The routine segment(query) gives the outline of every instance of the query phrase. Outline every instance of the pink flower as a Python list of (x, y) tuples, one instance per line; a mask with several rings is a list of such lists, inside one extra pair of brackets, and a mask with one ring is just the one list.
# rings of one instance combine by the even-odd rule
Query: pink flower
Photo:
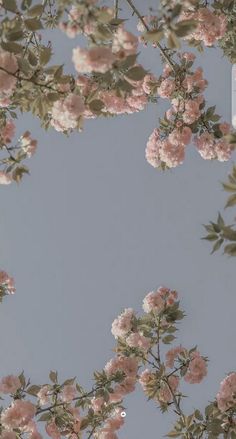
[(132, 324), (132, 320), (134, 316), (134, 312), (133, 309), (129, 308), (125, 309), (123, 313), (113, 321), (112, 326), (111, 332), (115, 338), (122, 337), (123, 337), (131, 330)]
[(0, 438), (3, 439), (17, 439), (17, 437), (15, 433), (11, 431), (3, 431), (1, 434)]
[(138, 38), (134, 35), (131, 33), (127, 31), (121, 26), (120, 26), (115, 33), (114, 36), (113, 42), (112, 49), (115, 54), (121, 51), (124, 51), (126, 56), (134, 54), (137, 52), (138, 44)]
[(58, 131), (64, 131), (77, 128), (77, 126), (79, 117), (83, 114), (84, 108), (84, 103), (82, 98), (78, 95), (70, 93), (65, 99), (62, 99), (54, 102), (51, 112), (52, 116), (51, 125)]
[(172, 369), (174, 367), (174, 363), (176, 359), (177, 359), (179, 354), (185, 353), (188, 351), (180, 345), (180, 346), (170, 349), (166, 354), (166, 367), (168, 367)]
[(191, 355), (191, 360), (189, 364), (187, 372), (184, 377), (185, 381), (192, 384), (196, 383), (200, 383), (207, 374), (207, 370), (206, 361), (201, 357), (199, 352), (198, 351), (194, 351)]
[(146, 313), (154, 312), (158, 313), (164, 310), (165, 305), (170, 306), (172, 306), (174, 302), (177, 298), (177, 292), (175, 291), (171, 291), (171, 290), (164, 287), (159, 287), (158, 290), (154, 291), (151, 292), (146, 295), (143, 301), (143, 308)]
[(177, 376), (173, 375), (171, 375), (168, 379), (168, 384), (163, 381), (161, 383), (161, 387), (158, 393), (158, 398), (159, 402), (163, 403), (167, 403), (173, 400), (173, 394), (175, 394), (179, 384), (179, 379)]
[(220, 384), (220, 389), (217, 395), (217, 401), (218, 407), (221, 412), (223, 412), (236, 405), (236, 373), (232, 371)]
[(184, 59), (188, 62), (193, 62), (196, 58), (196, 56), (191, 52), (183, 52), (181, 56)]
[(2, 130), (1, 135), (4, 144), (5, 143), (10, 143), (15, 134), (15, 125), (13, 121), (11, 120), (7, 120), (5, 125)]
[(138, 361), (136, 358), (130, 357), (118, 356), (120, 357), (115, 357), (110, 360), (106, 365), (104, 369), (108, 376), (109, 376), (120, 370), (124, 372), (127, 376), (132, 377), (136, 377), (138, 368)]
[(9, 375), (1, 379), (0, 386), (0, 392), (4, 393), (5, 394), (13, 394), (21, 387), (21, 383), (18, 377), (13, 375)]
[(13, 181), (12, 180), (11, 176), (3, 171), (0, 171), (0, 184), (8, 185), (9, 184)]
[(45, 405), (49, 403), (50, 399), (49, 393), (50, 389), (50, 386), (48, 385), (44, 385), (37, 394), (37, 396), (39, 399), (40, 405)]
[(124, 417), (123, 419), (121, 415), (122, 409), (120, 408), (116, 408), (112, 417), (108, 418), (108, 419), (105, 423), (103, 429), (109, 431), (115, 431), (121, 428), (124, 424)]
[(13, 277), (11, 277), (4, 271), (0, 271), (0, 288), (4, 289), (4, 293), (9, 294), (14, 294), (16, 290), (15, 289), (15, 285)]
[(157, 78), (154, 75), (150, 74), (146, 74), (144, 78), (142, 83), (142, 87), (144, 91), (147, 95), (151, 94), (153, 88), (157, 82)]
[[(2, 70), (0, 70), (0, 92), (5, 94), (4, 95), (4, 96), (8, 96), (12, 94), (16, 85), (17, 80), (14, 76), (9, 74)], [(8, 72), (14, 74), (15, 74), (18, 68), (18, 66), (17, 59), (13, 53), (10, 53), (5, 51), (1, 49), (0, 52), (0, 66)]]
[(126, 340), (127, 345), (131, 347), (138, 348), (141, 350), (144, 350), (142, 351), (147, 352), (150, 347), (150, 340), (146, 337), (142, 335), (137, 332), (130, 334), (129, 336)]
[(55, 422), (56, 421), (51, 421), (46, 425), (45, 429), (48, 435), (53, 439), (60, 439), (61, 437), (60, 431), (59, 430)]
[(155, 376), (149, 369), (145, 369), (141, 374), (139, 378), (139, 382), (141, 385), (144, 391), (147, 391), (147, 387), (151, 380), (152, 381), (155, 377)]
[(95, 413), (99, 412), (101, 411), (103, 407), (105, 402), (103, 397), (93, 397), (91, 400), (91, 406)]
[(12, 429), (17, 428), (23, 428), (27, 426), (27, 425), (32, 419), (35, 415), (36, 411), (35, 407), (31, 402), (22, 400), (15, 400), (10, 407), (3, 411), (1, 415), (1, 421), (2, 425), (6, 428)]
[(73, 400), (76, 397), (77, 393), (76, 388), (72, 385), (65, 385), (62, 392), (61, 397), (63, 402), (69, 402)]
[(149, 137), (146, 147), (145, 152), (146, 159), (150, 165), (151, 164), (153, 167), (157, 168), (159, 167), (161, 163), (160, 156), (160, 151), (162, 144), (161, 140), (160, 139), (160, 133), (159, 129), (155, 129)]
[(157, 90), (159, 95), (163, 98), (170, 98), (175, 89), (175, 81), (172, 79), (167, 78), (162, 81), (160, 86), (159, 86)]
[(83, 49), (78, 47), (78, 48), (73, 49), (73, 53), (72, 60), (78, 73), (86, 73), (97, 72), (104, 73), (112, 68), (112, 65), (115, 60), (115, 58), (110, 48), (104, 47), (96, 47), (89, 49)]
[(222, 122), (219, 126), (219, 128), (223, 135), (225, 135), (229, 133), (230, 132), (230, 128), (231, 128), (229, 123), (225, 122), (223, 124)]

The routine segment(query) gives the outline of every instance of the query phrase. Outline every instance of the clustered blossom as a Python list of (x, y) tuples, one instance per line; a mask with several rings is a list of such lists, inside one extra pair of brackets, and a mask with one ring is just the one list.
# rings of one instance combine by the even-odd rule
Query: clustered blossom
[(0, 135), (1, 136), (1, 140), (3, 144), (10, 143), (12, 140), (15, 134), (15, 125), (13, 121), (11, 120), (7, 120), (4, 127), (3, 128)]
[(179, 20), (193, 20), (197, 23), (197, 27), (189, 34), (184, 38), (188, 40), (193, 40), (201, 41), (207, 46), (211, 46), (224, 36), (227, 28), (227, 17), (223, 14), (217, 14), (213, 11), (206, 7), (203, 7), (194, 12), (188, 11), (190, 12), (185, 11), (180, 15)]
[(207, 365), (206, 361), (200, 354), (197, 350), (190, 352), (189, 359), (188, 357), (188, 353), (187, 349), (186, 349), (181, 346), (176, 347), (171, 349), (166, 353), (166, 367), (173, 368), (175, 362), (179, 357), (179, 355), (184, 354), (188, 359), (185, 362), (186, 371), (184, 375), (184, 380), (191, 384), (200, 383), (207, 374)]
[(82, 97), (78, 95), (71, 93), (65, 98), (54, 102), (51, 112), (52, 119), (51, 120), (51, 125), (58, 131), (65, 131), (73, 129), (77, 127), (79, 117), (83, 114), (84, 108), (84, 103)]
[(8, 376), (2, 378), (0, 382), (0, 392), (4, 393), (5, 394), (13, 394), (21, 387), (21, 383), (19, 378), (16, 376), (12, 375), (8, 375)]
[(83, 49), (78, 47), (73, 49), (73, 53), (72, 60), (75, 66), (76, 71), (79, 73), (88, 73), (95, 72), (104, 73), (111, 69), (112, 65), (115, 60), (115, 57), (110, 48), (106, 47), (94, 47), (90, 49)]
[(162, 312), (166, 307), (170, 307), (174, 304), (178, 297), (178, 293), (167, 288), (163, 287), (159, 287), (156, 291), (153, 291), (147, 294), (143, 301), (143, 310), (147, 313), (153, 312), (158, 313)]
[(15, 287), (15, 283), (13, 277), (11, 277), (4, 271), (0, 271), (0, 289), (1, 295), (6, 294), (14, 294), (16, 290)]
[(31, 402), (17, 399), (13, 402), (10, 407), (3, 411), (1, 415), (1, 423), (5, 428), (10, 430), (17, 428), (23, 429), (28, 425), (35, 415), (36, 411), (35, 406)]
[(124, 337), (131, 329), (132, 325), (132, 321), (134, 314), (134, 313), (133, 309), (129, 308), (124, 310), (124, 312), (113, 321), (112, 326), (111, 332), (115, 338), (122, 337)]
[[(213, 134), (208, 132), (205, 132), (200, 135), (194, 138), (194, 142), (196, 146), (198, 151), (203, 159), (216, 159), (222, 162), (224, 161), (228, 161), (232, 155), (233, 147), (225, 138), (216, 139)], [(219, 126), (220, 129), (223, 135), (229, 133), (228, 129), (226, 133), (226, 123)]]
[(217, 400), (218, 408), (223, 412), (229, 409), (230, 408), (235, 407), (236, 403), (236, 373), (232, 372), (222, 381), (220, 385), (220, 389), (217, 395)]
[(98, 431), (95, 435), (96, 439), (118, 439), (116, 432), (118, 430), (123, 426), (124, 422), (124, 420), (121, 415), (122, 411), (122, 409), (120, 408), (116, 408), (113, 413), (107, 420), (104, 425), (103, 428)]
[(141, 374), (139, 378), (139, 382), (142, 387), (144, 392), (148, 395), (149, 393), (149, 386), (158, 381), (158, 390), (156, 391), (154, 399), (161, 403), (168, 403), (173, 400), (173, 396), (176, 392), (179, 385), (179, 377), (175, 375), (171, 375), (171, 376), (164, 379), (158, 380), (155, 374), (148, 369), (145, 369)]
[(146, 352), (147, 352), (150, 347), (151, 344), (149, 339), (141, 334), (137, 332), (133, 332), (135, 333), (130, 334), (126, 340), (127, 345), (130, 347), (138, 348), (143, 351)]
[[(16, 86), (17, 80), (15, 76), (14, 75), (16, 72), (18, 68), (18, 64), (16, 56), (12, 53), (5, 51), (1, 49), (0, 51), (0, 90), (1, 98), (3, 98), (11, 96)], [(2, 67), (3, 70), (1, 70)]]
[(124, 373), (125, 377), (123, 381), (115, 386), (112, 394), (110, 394), (109, 402), (118, 402), (122, 400), (125, 395), (134, 391), (137, 379), (138, 363), (138, 359), (134, 357), (117, 356), (109, 361), (106, 365), (104, 369), (108, 377), (117, 372), (120, 371)]
[(120, 26), (115, 33), (112, 46), (112, 50), (117, 56), (121, 56), (121, 54), (126, 57), (137, 53), (138, 45), (138, 38), (130, 32), (126, 31), (122, 26)]
[(227, 123), (218, 124), (218, 130), (221, 134), (217, 139), (213, 128), (207, 127), (202, 119), (205, 104), (205, 100), (202, 93), (205, 89), (207, 85), (207, 81), (203, 77), (203, 70), (199, 66), (194, 72), (190, 70), (196, 56), (189, 52), (185, 52), (179, 55), (180, 61), (180, 67), (185, 73), (177, 79), (169, 65), (167, 63), (164, 67), (163, 73), (159, 81), (159, 85), (157, 91), (161, 98), (168, 98), (171, 102), (171, 107), (166, 111), (163, 125), (161, 120), (161, 128), (155, 128), (148, 140), (146, 147), (145, 153), (147, 161), (155, 168), (173, 168), (183, 163), (185, 156), (186, 145), (191, 144), (192, 134), (200, 131), (194, 137), (194, 144), (203, 159), (216, 159), (220, 161), (225, 161), (230, 159), (233, 149), (224, 136), (229, 133), (230, 129)]

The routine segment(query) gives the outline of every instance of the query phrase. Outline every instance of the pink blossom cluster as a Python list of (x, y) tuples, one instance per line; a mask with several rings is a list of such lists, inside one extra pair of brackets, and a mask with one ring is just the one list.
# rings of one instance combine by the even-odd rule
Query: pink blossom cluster
[(123, 426), (124, 422), (124, 418), (121, 416), (122, 410), (121, 408), (116, 408), (112, 414), (106, 421), (103, 427), (97, 432), (95, 437), (98, 439), (118, 439), (116, 432), (118, 430)]
[(236, 373), (232, 372), (220, 383), (220, 387), (219, 391), (217, 395), (217, 400), (218, 408), (223, 412), (231, 408), (236, 406)]
[(109, 402), (114, 402), (112, 403), (120, 402), (126, 394), (133, 392), (135, 389), (135, 385), (137, 380), (138, 362), (137, 358), (133, 357), (117, 356), (110, 360), (106, 365), (104, 369), (108, 377), (119, 371), (123, 372), (126, 375), (122, 382), (118, 384), (114, 387), (114, 391), (110, 395)]
[(127, 333), (131, 331), (132, 325), (132, 320), (134, 316), (134, 312), (133, 309), (129, 308), (123, 311), (120, 316), (117, 317), (113, 322), (111, 331), (113, 335), (116, 339), (119, 337), (124, 337)]
[(11, 277), (4, 271), (0, 271), (0, 290), (5, 294), (14, 294), (16, 290), (15, 287), (15, 283), (13, 277)]
[(223, 38), (227, 28), (227, 17), (223, 13), (218, 14), (206, 7), (203, 7), (194, 12), (188, 11), (184, 11), (180, 16), (179, 21), (192, 19), (197, 22), (197, 27), (189, 34), (184, 38), (188, 40), (194, 39), (198, 41), (202, 41), (206, 46), (211, 46), (216, 43), (217, 40)]
[(102, 47), (93, 47), (89, 49), (85, 49), (78, 47), (73, 49), (72, 60), (75, 66), (76, 71), (81, 74), (82, 73), (88, 73), (95, 72), (104, 73), (111, 69), (113, 64), (115, 60), (115, 57), (110, 47), (100, 46)]
[(139, 379), (139, 383), (140, 383), (144, 392), (148, 394), (148, 388), (151, 383), (156, 382), (158, 381), (159, 387), (158, 385), (158, 390), (156, 392), (155, 399), (161, 403), (168, 403), (172, 401), (173, 397), (176, 392), (179, 385), (179, 377), (175, 375), (171, 375), (171, 376), (164, 379), (159, 380), (156, 375), (156, 374), (152, 372), (148, 369), (145, 369), (140, 375)]
[(19, 378), (16, 376), (12, 375), (8, 375), (8, 376), (2, 378), (0, 382), (0, 392), (1, 392), (5, 394), (15, 394), (17, 390), (21, 387), (21, 383)]
[(74, 129), (77, 127), (79, 118), (83, 113), (84, 109), (84, 103), (82, 97), (74, 93), (70, 93), (66, 98), (58, 100), (53, 104), (51, 112), (51, 125), (58, 131), (65, 131)]
[(155, 291), (151, 292), (146, 295), (143, 301), (143, 310), (147, 313), (153, 312), (158, 313), (160, 313), (165, 309), (174, 305), (178, 297), (178, 293), (165, 287), (160, 287)]
[(12, 140), (15, 134), (15, 125), (13, 121), (10, 119), (6, 120), (5, 126), (3, 128), (0, 135), (1, 137), (1, 141), (3, 144), (10, 143)]
[[(67, 435), (65, 435), (71, 439), (75, 439), (78, 438), (78, 434), (80, 433), (81, 427), (81, 420), (80, 411), (78, 407), (68, 407), (67, 410), (70, 415), (72, 419), (71, 425), (72, 426), (68, 427), (68, 431)], [(64, 435), (60, 430), (57, 425), (55, 421), (55, 418), (51, 418), (49, 422), (46, 424), (45, 429), (48, 435), (53, 439), (61, 439), (61, 436)], [(69, 432), (70, 430), (71, 432), (70, 434)]]
[(16, 72), (18, 68), (18, 64), (16, 56), (12, 53), (5, 51), (1, 49), (0, 52), (0, 91), (1, 99), (7, 98), (11, 96), (16, 86), (17, 80), (17, 78), (13, 75), (17, 73)]
[[(228, 161), (232, 155), (233, 147), (227, 140), (223, 137), (219, 139), (216, 139), (213, 134), (206, 131), (200, 135), (194, 137), (194, 142), (196, 146), (199, 153), (203, 159), (216, 159), (222, 162), (224, 161)], [(223, 136), (230, 132), (230, 125), (226, 123), (218, 125)]]
[(10, 407), (4, 410), (1, 414), (1, 423), (7, 430), (12, 430), (17, 428), (26, 430), (27, 428), (31, 429), (31, 422), (34, 417), (36, 412), (36, 408), (31, 402), (18, 399), (12, 403)]
[(187, 365), (187, 369), (183, 379), (190, 384), (200, 383), (207, 374), (207, 364), (205, 359), (200, 355), (199, 351), (195, 350), (188, 355), (188, 350), (182, 347), (183, 346), (179, 346), (169, 350), (166, 354), (166, 367), (173, 368), (175, 362), (179, 357), (182, 353), (187, 359), (186, 363)]

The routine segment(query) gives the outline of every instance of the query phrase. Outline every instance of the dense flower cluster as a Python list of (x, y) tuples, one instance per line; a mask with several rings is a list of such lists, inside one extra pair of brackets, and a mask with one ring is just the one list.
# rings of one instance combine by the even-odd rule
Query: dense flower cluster
[(69, 94), (66, 98), (55, 102), (53, 105), (51, 113), (52, 117), (51, 121), (51, 125), (58, 131), (65, 131), (74, 129), (77, 126), (79, 117), (83, 114), (84, 108), (84, 104), (83, 100), (79, 95), (73, 94)]
[(223, 412), (227, 410), (232, 407), (236, 407), (236, 373), (234, 372), (230, 374), (221, 382), (220, 387), (220, 389), (217, 395), (217, 402), (219, 409)]
[(15, 285), (13, 277), (11, 277), (4, 271), (0, 271), (0, 294), (1, 298), (3, 295), (12, 294), (16, 293), (15, 292)]
[(216, 159), (220, 161), (227, 161), (231, 156), (233, 149), (224, 136), (229, 133), (230, 129), (229, 124), (223, 123), (214, 125), (211, 121), (218, 120), (218, 115), (211, 114), (209, 110), (205, 112), (205, 100), (202, 93), (207, 86), (207, 82), (203, 77), (203, 73), (202, 68), (198, 67), (194, 72), (190, 71), (195, 58), (195, 54), (185, 52), (180, 55), (180, 60), (179, 73), (176, 77), (169, 65), (165, 65), (159, 86), (157, 91), (161, 98), (170, 99), (172, 106), (166, 111), (164, 119), (160, 121), (160, 128), (155, 128), (148, 140), (146, 148), (146, 159), (155, 168), (163, 167), (172, 168), (184, 162), (186, 146), (191, 142), (193, 132), (195, 134), (194, 139), (194, 143), (202, 158), (207, 159)]
[(179, 20), (193, 20), (197, 23), (197, 27), (190, 33), (184, 38), (188, 40), (194, 39), (198, 41), (202, 41), (206, 46), (211, 46), (224, 36), (227, 26), (227, 19), (225, 15), (221, 13), (217, 14), (213, 11), (206, 7), (203, 7), (193, 12), (189, 11), (185, 11), (180, 15)]

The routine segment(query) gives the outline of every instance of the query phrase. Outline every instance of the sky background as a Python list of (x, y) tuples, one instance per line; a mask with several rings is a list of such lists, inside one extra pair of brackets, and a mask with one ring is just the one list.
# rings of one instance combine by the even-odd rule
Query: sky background
[[(209, 357), (209, 375), (200, 385), (187, 385), (182, 389), (190, 396), (184, 405), (190, 413), (196, 407), (203, 408), (217, 393), (221, 379), (236, 367), (235, 354), (236, 261), (217, 253), (210, 257), (210, 244), (200, 239), (204, 232), (202, 224), (215, 219), (218, 210), (223, 210), (226, 194), (222, 191), (220, 182), (225, 180), (233, 164), (204, 161), (192, 147), (188, 147), (185, 163), (177, 168), (164, 173), (154, 169), (145, 160), (144, 153), (146, 142), (167, 105), (159, 100), (158, 105), (151, 104), (144, 112), (122, 117), (87, 121), (83, 133), (74, 133), (68, 138), (52, 129), (46, 134), (40, 127), (39, 121), (28, 115), (20, 117), (17, 125), (19, 134), (28, 129), (39, 142), (38, 153), (28, 162), (32, 173), (18, 186), (0, 187), (1, 208), (0, 213), (1, 268), (6, 270), (16, 279), (17, 295), (6, 298), (0, 310), (1, 375), (24, 372), (35, 384), (47, 382), (50, 369), (58, 370), (61, 380), (76, 375), (80, 383), (89, 388), (93, 371), (101, 369), (113, 354), (114, 340), (110, 332), (111, 323), (124, 307), (132, 307), (140, 312), (144, 295), (162, 284), (179, 291), (182, 304), (187, 316), (182, 322), (176, 343), (181, 343), (189, 348), (197, 344), (202, 354)], [(127, 414), (125, 426), (119, 433), (120, 439), (140, 439), (146, 435), (150, 438), (159, 438), (170, 430), (172, 417), (160, 414), (154, 402), (148, 402), (139, 388), (125, 400)], [(230, 122), (230, 65), (217, 49), (208, 49), (196, 62), (195, 66), (201, 65), (209, 82), (206, 94), (209, 106), (216, 104), (218, 113)], [(64, 34), (54, 31), (52, 40), (56, 53), (54, 63), (66, 63), (68, 71), (74, 71), (71, 62), (71, 50), (79, 41), (68, 39)], [(140, 60), (156, 74), (162, 72), (158, 50), (143, 47)], [(142, 13), (153, 3), (136, 0)], [(231, 222), (234, 211), (224, 213)], [(128, 17), (125, 8), (122, 17)]]

